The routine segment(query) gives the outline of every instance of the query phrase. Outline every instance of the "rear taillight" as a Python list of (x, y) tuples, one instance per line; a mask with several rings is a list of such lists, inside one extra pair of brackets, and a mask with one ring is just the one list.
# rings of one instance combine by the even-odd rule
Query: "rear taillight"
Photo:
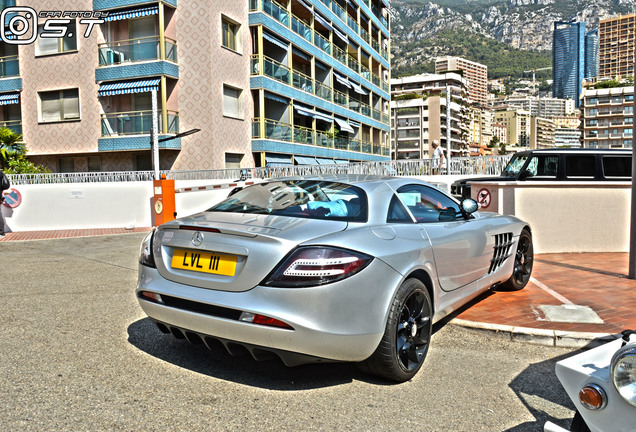
[(350, 277), (365, 268), (374, 258), (368, 255), (344, 249), (331, 247), (302, 247), (290, 254), (266, 279), (263, 284), (267, 286), (280, 287), (305, 287), (322, 285), (334, 282)]
[(143, 265), (154, 268), (156, 267), (154, 259), (153, 249), (153, 240), (154, 230), (148, 233), (142, 242), (140, 250), (139, 262)]

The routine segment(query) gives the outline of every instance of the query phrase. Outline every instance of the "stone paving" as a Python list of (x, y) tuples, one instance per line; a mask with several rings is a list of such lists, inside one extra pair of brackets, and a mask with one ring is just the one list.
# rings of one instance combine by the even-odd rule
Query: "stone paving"
[[(627, 279), (629, 254), (625, 253), (566, 253), (564, 254), (541, 254), (536, 256), (531, 281), (523, 290), (517, 292), (491, 291), (479, 298), (455, 317), (460, 320), (498, 325), (553, 330), (568, 332), (603, 333), (615, 334), (627, 329), (636, 329), (636, 280)], [(543, 306), (562, 306), (566, 309), (578, 306), (587, 306), (601, 319), (603, 323), (596, 323), (584, 316), (576, 322), (556, 322), (547, 315)]]

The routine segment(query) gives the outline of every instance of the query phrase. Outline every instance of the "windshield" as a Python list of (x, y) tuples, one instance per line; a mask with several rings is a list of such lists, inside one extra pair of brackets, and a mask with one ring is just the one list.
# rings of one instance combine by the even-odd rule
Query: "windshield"
[(207, 211), (216, 212), (249, 213), (345, 221), (358, 222), (367, 221), (367, 201), (366, 194), (358, 187), (335, 182), (310, 180), (294, 180), (292, 181), (277, 181), (256, 184), (245, 188), (229, 196), (223, 201), (212, 207)]
[(528, 158), (527, 154), (522, 156), (513, 156), (504, 169), (501, 176), (509, 177), (513, 177), (517, 176), (524, 165)]

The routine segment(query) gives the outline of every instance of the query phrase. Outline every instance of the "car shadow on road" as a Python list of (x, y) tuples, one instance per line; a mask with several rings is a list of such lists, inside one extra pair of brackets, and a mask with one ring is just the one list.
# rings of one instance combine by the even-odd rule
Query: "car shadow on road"
[[(555, 366), (557, 362), (575, 355), (581, 351), (576, 351), (536, 363), (531, 364), (510, 382), (509, 386), (531, 414), (537, 420), (530, 422), (525, 422), (503, 432), (533, 432), (543, 429), (544, 424), (549, 421), (569, 430), (575, 407), (562, 386), (555, 373)], [(558, 407), (573, 411), (565, 418), (558, 418), (554, 416)], [(552, 406), (549, 413), (537, 407), (537, 400), (541, 400), (541, 406)], [(545, 377), (541, 380), (536, 380), (537, 376)]]
[(161, 333), (150, 319), (145, 318), (132, 323), (128, 328), (128, 342), (147, 354), (177, 366), (208, 376), (241, 384), (273, 390), (286, 391), (304, 390), (336, 386), (349, 383), (355, 380), (381, 385), (395, 385), (393, 383), (362, 373), (352, 363), (324, 363), (287, 367), (279, 360), (256, 361), (250, 355), (240, 356), (232, 356), (221, 346), (216, 350), (212, 351), (203, 344), (194, 345), (184, 339), (176, 339), (173, 335)]

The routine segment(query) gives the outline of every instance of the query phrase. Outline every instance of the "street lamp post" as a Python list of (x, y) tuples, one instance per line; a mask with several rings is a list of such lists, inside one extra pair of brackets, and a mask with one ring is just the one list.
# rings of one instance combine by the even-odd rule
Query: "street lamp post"
[[(634, 152), (634, 140), (636, 134), (632, 133), (632, 179), (631, 202), (630, 240), (629, 264), (628, 273), (628, 277), (631, 279), (636, 279), (636, 179), (635, 175), (636, 171), (636, 155)], [(636, 55), (634, 57), (634, 68), (631, 75), (634, 76), (633, 121), (636, 122)], [(636, 54), (636, 25), (632, 25), (632, 30), (634, 33), (634, 53)]]
[(451, 89), (447, 82), (446, 87), (446, 142), (447, 146), (446, 165), (446, 174), (450, 176), (451, 144), (451, 93), (450, 95)]

